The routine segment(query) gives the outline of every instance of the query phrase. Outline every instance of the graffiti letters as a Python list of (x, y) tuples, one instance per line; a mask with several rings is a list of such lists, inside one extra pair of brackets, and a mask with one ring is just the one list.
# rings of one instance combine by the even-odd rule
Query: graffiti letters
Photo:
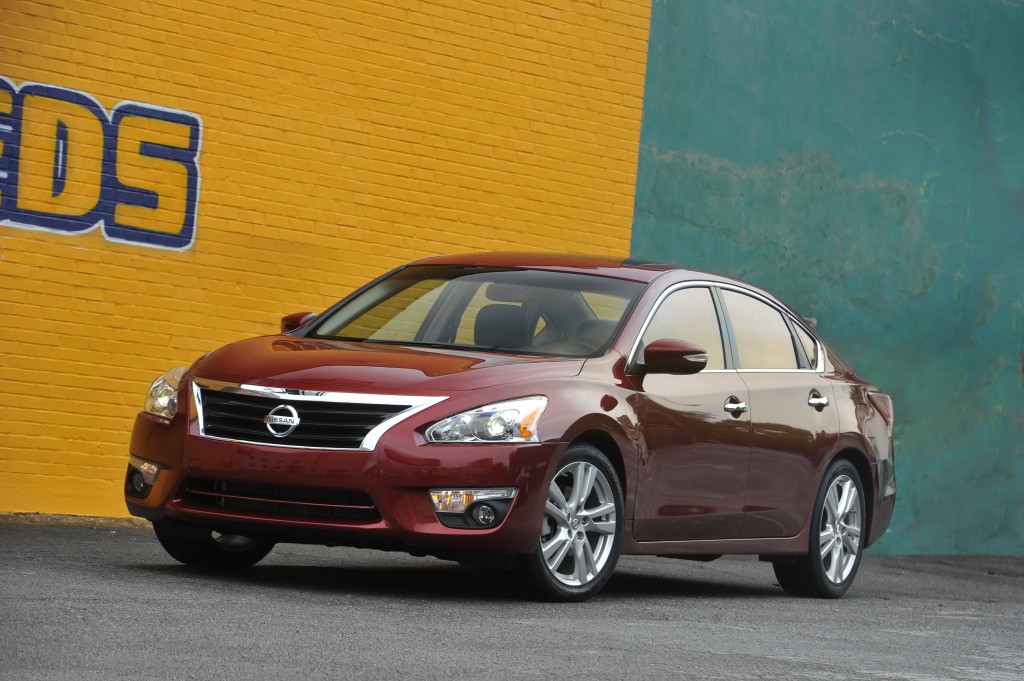
[(203, 122), (195, 114), (132, 101), (118, 103), (109, 114), (87, 93), (46, 84), (26, 83), (18, 88), (0, 76), (0, 225), (79, 235), (99, 227), (107, 240), (175, 250), (189, 249), (195, 240), (197, 207), (200, 183), (199, 158)]

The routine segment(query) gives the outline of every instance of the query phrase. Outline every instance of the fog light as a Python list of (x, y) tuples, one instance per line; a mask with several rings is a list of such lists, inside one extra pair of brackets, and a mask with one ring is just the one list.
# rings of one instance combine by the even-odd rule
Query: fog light
[(156, 481), (159, 475), (161, 469), (157, 464), (142, 459), (131, 454), (129, 460), (129, 465), (140, 474), (145, 485), (153, 485)]
[(473, 503), (486, 500), (512, 500), (516, 494), (516, 488), (485, 488), (483, 489), (436, 489), (430, 490), (430, 496), (436, 512), (443, 513), (462, 513)]
[(143, 476), (141, 472), (133, 469), (128, 476), (128, 483), (131, 491), (140, 496), (144, 492), (146, 484)]
[(125, 481), (125, 494), (140, 499), (147, 498), (160, 474), (162, 469), (158, 464), (130, 455)]
[(475, 522), (483, 526), (490, 526), (495, 522), (496, 516), (494, 508), (486, 504), (479, 504), (472, 510), (472, 515)]

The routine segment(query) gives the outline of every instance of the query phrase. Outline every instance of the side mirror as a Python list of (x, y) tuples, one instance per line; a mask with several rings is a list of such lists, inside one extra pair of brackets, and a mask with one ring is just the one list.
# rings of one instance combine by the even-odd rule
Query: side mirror
[(706, 368), (708, 360), (707, 350), (687, 341), (666, 339), (658, 339), (646, 345), (643, 350), (644, 358), (638, 367), (643, 373), (695, 374)]
[(286, 315), (281, 318), (280, 327), (281, 333), (286, 333), (294, 330), (302, 326), (316, 316), (314, 312), (298, 312)]

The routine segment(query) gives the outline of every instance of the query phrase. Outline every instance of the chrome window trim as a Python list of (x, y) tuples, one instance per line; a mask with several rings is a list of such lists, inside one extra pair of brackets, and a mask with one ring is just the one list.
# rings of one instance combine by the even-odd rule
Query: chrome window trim
[(760, 368), (754, 368), (750, 369), (737, 369), (737, 373), (745, 373), (749, 374), (758, 373), (792, 373), (796, 372), (809, 373), (818, 373), (817, 369), (799, 368), (788, 369)]
[[(786, 317), (806, 332), (815, 344), (817, 351), (817, 363), (814, 368), (776, 369), (744, 369), (740, 368), (732, 369), (705, 369), (699, 373), (733, 371), (740, 373), (777, 373), (784, 372), (823, 373), (825, 369), (825, 347), (808, 328), (791, 314), (760, 293), (734, 284), (701, 280), (694, 280), (676, 284), (669, 287), (659, 296), (648, 315), (634, 341), (627, 357), (627, 366), (632, 367), (641, 339), (646, 332), (654, 316), (668, 296), (675, 292), (686, 288), (701, 287), (730, 290), (753, 297), (762, 302)], [(724, 331), (720, 327), (720, 334)]]
[[(256, 385), (192, 377), (191, 383), (194, 411), (193, 420), (197, 422), (200, 436), (210, 439), (250, 444), (269, 447), (280, 447), (292, 449), (347, 451), (372, 451), (386, 432), (399, 423), (416, 414), (447, 399), (447, 396), (413, 396), (325, 391), (283, 388)], [(385, 420), (368, 432), (359, 448), (343, 447), (313, 447), (280, 443), (269, 443), (206, 435), (201, 392), (203, 388), (213, 390), (291, 401), (324, 402), (366, 404), (412, 405), (409, 408)]]

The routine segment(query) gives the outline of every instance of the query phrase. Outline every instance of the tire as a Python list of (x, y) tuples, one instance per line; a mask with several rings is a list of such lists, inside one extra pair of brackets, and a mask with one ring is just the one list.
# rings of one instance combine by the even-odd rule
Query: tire
[(186, 565), (205, 568), (228, 569), (241, 569), (249, 567), (259, 562), (273, 549), (275, 543), (253, 539), (240, 535), (229, 535), (170, 521), (153, 522), (154, 531), (161, 545), (172, 558)]
[(774, 572), (779, 583), (786, 592), (794, 596), (838, 599), (849, 589), (856, 575), (862, 556), (863, 534), (866, 529), (866, 516), (862, 483), (854, 466), (847, 460), (838, 460), (831, 465), (825, 475), (815, 501), (809, 540), (809, 552), (791, 564), (774, 563)]
[(622, 487), (615, 470), (603, 453), (593, 446), (581, 444), (571, 446), (565, 453), (549, 486), (546, 507), (539, 534), (538, 551), (524, 558), (525, 571), (540, 595), (548, 600), (565, 602), (582, 601), (593, 596), (603, 588), (613, 572), (619, 556), (624, 522), (624, 508)]

